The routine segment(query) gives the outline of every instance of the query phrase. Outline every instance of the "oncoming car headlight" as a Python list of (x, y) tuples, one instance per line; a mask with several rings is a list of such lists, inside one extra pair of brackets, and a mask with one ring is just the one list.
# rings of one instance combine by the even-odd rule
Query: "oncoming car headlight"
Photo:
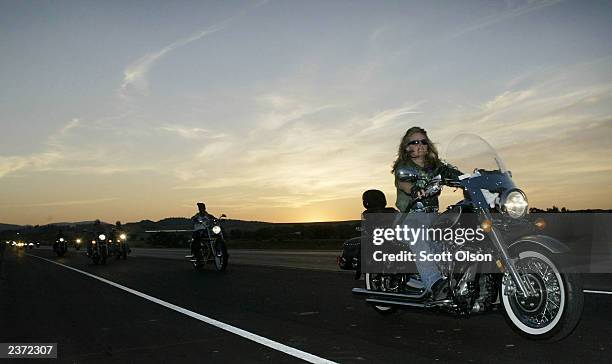
[(106, 236), (103, 234), (101, 234), (98, 236), (99, 240), (103, 240), (102, 241), (106, 239)]
[(524, 193), (520, 190), (516, 189), (509, 192), (505, 197), (503, 201), (503, 205), (504, 211), (508, 213), (510, 217), (515, 218), (521, 218), (527, 213), (528, 209), (528, 202), (526, 197)]
[(221, 227), (217, 225), (213, 226), (212, 230), (214, 234), (219, 234), (221, 231)]

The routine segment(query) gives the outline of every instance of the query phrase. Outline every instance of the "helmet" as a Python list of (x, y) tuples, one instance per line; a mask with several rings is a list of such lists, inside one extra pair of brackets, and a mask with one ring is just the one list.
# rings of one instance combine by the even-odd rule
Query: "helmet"
[(378, 190), (366, 190), (362, 196), (363, 204), (366, 209), (384, 209), (387, 203), (385, 195), (382, 191)]

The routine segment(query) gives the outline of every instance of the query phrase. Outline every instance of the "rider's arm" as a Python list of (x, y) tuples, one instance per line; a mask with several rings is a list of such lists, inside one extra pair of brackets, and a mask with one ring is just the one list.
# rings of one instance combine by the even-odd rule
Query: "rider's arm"
[(458, 181), (458, 177), (462, 175), (463, 173), (458, 169), (454, 166), (448, 163), (443, 163), (441, 167), (441, 171), (440, 174), (442, 178), (442, 180), (444, 184), (448, 184), (452, 182)]
[(420, 189), (415, 189), (415, 185), (413, 183), (409, 182), (404, 182), (398, 181), (397, 183), (397, 187), (404, 192), (409, 195), (413, 197), (419, 198), (423, 196), (424, 194), (424, 190)]
[(401, 190), (414, 199), (420, 198), (424, 195), (424, 191), (420, 188), (416, 187), (416, 183), (420, 177), (419, 173), (415, 167), (402, 165), (395, 170), (396, 186)]

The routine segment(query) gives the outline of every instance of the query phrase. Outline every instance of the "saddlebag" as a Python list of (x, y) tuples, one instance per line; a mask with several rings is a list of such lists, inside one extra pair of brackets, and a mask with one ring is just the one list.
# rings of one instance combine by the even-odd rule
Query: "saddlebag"
[(342, 255), (338, 257), (338, 265), (340, 269), (347, 270), (351, 270), (360, 271), (361, 245), (361, 237), (356, 237), (348, 240), (343, 243), (342, 250)]

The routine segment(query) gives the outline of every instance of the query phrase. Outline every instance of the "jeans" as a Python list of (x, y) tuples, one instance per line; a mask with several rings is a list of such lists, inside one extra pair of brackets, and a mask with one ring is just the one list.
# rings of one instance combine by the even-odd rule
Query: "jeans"
[[(430, 241), (421, 239), (418, 239), (410, 245), (410, 250), (416, 254), (416, 259), (415, 264), (420, 274), (422, 283), (423, 283), (427, 290), (431, 291), (433, 284), (439, 280), (442, 276), (436, 262), (426, 260), (422, 261), (419, 259), (421, 256), (421, 252), (428, 254), (435, 253)], [(425, 228), (430, 226), (438, 215), (434, 213), (411, 213), (407, 216), (410, 221), (409, 225), (415, 228), (415, 221), (418, 225), (417, 227), (423, 226)]]

